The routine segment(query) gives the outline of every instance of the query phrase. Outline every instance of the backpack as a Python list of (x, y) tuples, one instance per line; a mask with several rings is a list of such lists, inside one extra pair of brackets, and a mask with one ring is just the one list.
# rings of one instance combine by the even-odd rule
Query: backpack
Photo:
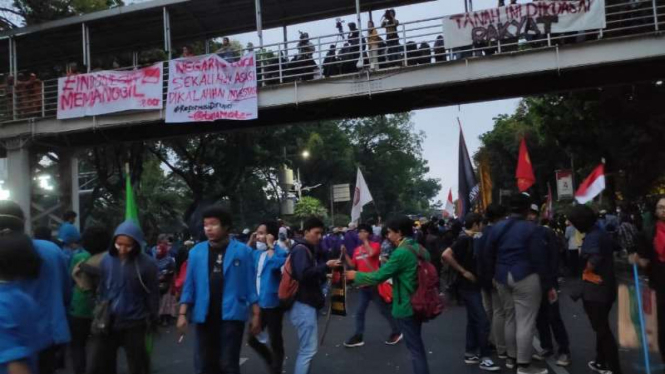
[[(299, 288), (300, 283), (296, 278), (295, 280), (292, 264), (292, 258), (293, 250), (288, 256), (283, 267), (282, 274), (278, 290), (278, 297), (282, 308), (286, 310), (290, 309), (294, 304)], [(312, 260), (312, 255), (308, 248), (305, 248), (307, 254), (310, 260)]]
[(417, 273), (417, 278), (418, 284), (415, 292), (411, 297), (411, 301), (414, 317), (421, 321), (426, 322), (436, 317), (442, 313), (445, 308), (443, 300), (439, 295), (438, 285), (439, 281), (438, 274), (434, 265), (424, 259), (419, 252), (410, 247), (408, 248), (416, 255), (418, 260)]

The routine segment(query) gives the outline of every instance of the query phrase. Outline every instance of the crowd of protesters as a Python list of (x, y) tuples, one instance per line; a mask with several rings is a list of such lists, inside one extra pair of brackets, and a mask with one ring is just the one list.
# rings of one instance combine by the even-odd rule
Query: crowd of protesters
[[(422, 337), (422, 316), (414, 299), (423, 287), (420, 269), (428, 262), (435, 264), (438, 292), (463, 302), (467, 317), (463, 362), (486, 371), (499, 371), (502, 366), (522, 374), (545, 374), (548, 370), (541, 362), (553, 356), (557, 366), (569, 366), (573, 360), (568, 332), (562, 318), (559, 301), (565, 263), (572, 286), (567, 292), (574, 301), (580, 300), (596, 339), (596, 356), (587, 358), (589, 369), (602, 374), (622, 374), (617, 341), (610, 325), (610, 312), (617, 299), (617, 277), (614, 264), (618, 252), (630, 253), (629, 260), (648, 270), (649, 280), (657, 296), (659, 331), (665, 326), (665, 301), (661, 267), (665, 267), (665, 197), (658, 200), (653, 213), (636, 225), (633, 215), (596, 212), (586, 205), (572, 206), (567, 217), (549, 221), (525, 193), (513, 196), (508, 209), (492, 203), (483, 214), (472, 212), (457, 220), (449, 216), (415, 221), (403, 215), (385, 223), (371, 222), (327, 229), (319, 218), (306, 219), (301, 230), (293, 230), (280, 221), (266, 221), (235, 236), (232, 215), (220, 206), (209, 206), (202, 214), (203, 240), (182, 242), (166, 234), (158, 235), (155, 247), (148, 247), (140, 225), (128, 219), (111, 232), (101, 227), (90, 226), (80, 235), (75, 225), (76, 213), (68, 212), (54, 239), (49, 228), (36, 228), (34, 241), (24, 234), (24, 212), (12, 201), (0, 201), (0, 370), (8, 374), (53, 373), (69, 361), (75, 374), (115, 373), (119, 349), (125, 350), (130, 374), (149, 374), (153, 335), (157, 328), (175, 323), (181, 340), (192, 332), (195, 340), (194, 373), (238, 373), (243, 340), (264, 360), (267, 373), (282, 373), (285, 355), (283, 324), (287, 319), (297, 332), (296, 374), (308, 374), (319, 347), (318, 317), (327, 300), (330, 270), (345, 267), (346, 279), (358, 286), (354, 328), (344, 346), (353, 350), (365, 345), (365, 313), (372, 302), (385, 320), (385, 344), (396, 345), (404, 341), (415, 374), (429, 373), (426, 350)], [(298, 284), (288, 300), (282, 296), (285, 278)], [(665, 351), (665, 334), (659, 334), (661, 354)], [(540, 340), (538, 351), (533, 346), (534, 336)]]

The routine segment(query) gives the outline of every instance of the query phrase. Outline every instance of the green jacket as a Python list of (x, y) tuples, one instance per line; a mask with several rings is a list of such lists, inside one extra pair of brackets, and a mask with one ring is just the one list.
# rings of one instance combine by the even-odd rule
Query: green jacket
[(417, 257), (409, 247), (417, 251), (428, 261), (430, 260), (429, 254), (426, 250), (422, 250), (416, 241), (411, 239), (407, 239), (398, 246), (392, 253), (387, 263), (381, 266), (377, 271), (370, 273), (357, 273), (355, 281), (358, 285), (377, 285), (391, 278), (393, 281), (393, 296), (392, 313), (395, 318), (407, 318), (413, 316), (413, 311), (410, 299), (417, 287), (417, 270), (418, 262)]

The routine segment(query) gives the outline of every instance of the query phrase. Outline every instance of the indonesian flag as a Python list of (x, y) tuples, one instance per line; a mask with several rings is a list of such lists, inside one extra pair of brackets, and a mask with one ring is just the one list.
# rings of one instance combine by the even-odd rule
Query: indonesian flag
[(358, 167), (357, 174), (357, 178), (352, 208), (351, 215), (351, 222), (357, 222), (360, 218), (363, 210), (363, 206), (372, 201), (373, 199), (366, 183), (360, 169)]
[(451, 190), (450, 188), (449, 193), (444, 210), (444, 216), (446, 212), (448, 216), (453, 216), (455, 212), (455, 208), (452, 193), (452, 188)]
[(604, 165), (602, 162), (598, 167), (594, 169), (590, 175), (583, 181), (575, 195), (577, 202), (581, 204), (585, 204), (592, 200), (602, 192), (605, 188), (605, 182)]
[(528, 190), (535, 182), (535, 177), (533, 171), (531, 162), (526, 144), (524, 137), (521, 141), (519, 152), (517, 168), (516, 173), (517, 185), (520, 192), (524, 192)]

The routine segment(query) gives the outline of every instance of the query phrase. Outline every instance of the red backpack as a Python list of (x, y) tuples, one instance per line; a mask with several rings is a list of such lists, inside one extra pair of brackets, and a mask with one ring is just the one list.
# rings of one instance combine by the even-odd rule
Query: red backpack
[[(278, 290), (278, 297), (282, 308), (286, 310), (290, 309), (294, 304), (299, 288), (300, 283), (294, 276), (292, 265), (292, 254), (289, 254), (283, 268), (282, 275)], [(305, 250), (311, 262), (313, 257), (309, 249), (305, 248)]]
[(435, 267), (421, 256), (419, 251), (424, 250), (421, 246), (418, 252), (409, 246), (409, 249), (416, 255), (418, 260), (417, 273), (418, 284), (415, 292), (411, 297), (411, 301), (414, 317), (424, 322), (426, 322), (435, 318), (442, 313), (445, 308), (445, 304), (443, 299), (439, 294), (438, 286), (439, 280), (438, 274)]

